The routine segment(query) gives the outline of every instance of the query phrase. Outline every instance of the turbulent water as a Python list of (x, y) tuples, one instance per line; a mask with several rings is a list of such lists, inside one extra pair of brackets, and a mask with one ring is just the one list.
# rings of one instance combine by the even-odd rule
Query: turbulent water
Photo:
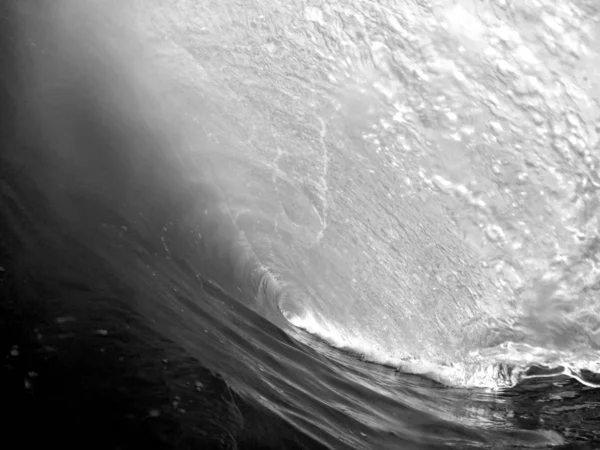
[[(225, 382), (240, 399), (282, 421), (281, 432), (309, 438), (302, 448), (520, 448), (582, 443), (600, 445), (597, 429), (600, 379), (600, 150), (600, 8), (594, 0), (460, 1), (301, 1), (23, 0), (3, 5), (2, 80), (2, 277), (9, 311), (31, 304), (57, 337), (52, 353), (78, 334), (67, 328), (76, 324), (110, 340), (130, 313)], [(228, 419), (220, 446), (245, 448), (236, 437), (251, 420)], [(231, 394), (227, 404), (243, 417)], [(97, 327), (98, 317), (113, 325)], [(20, 354), (12, 345), (6, 358)]]

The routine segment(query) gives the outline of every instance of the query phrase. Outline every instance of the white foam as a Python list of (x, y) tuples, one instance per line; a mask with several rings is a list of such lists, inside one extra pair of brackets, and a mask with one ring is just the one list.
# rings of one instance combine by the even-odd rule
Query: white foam
[[(380, 345), (355, 331), (349, 331), (328, 321), (313, 311), (305, 311), (301, 314), (283, 314), (293, 326), (319, 338), (336, 348), (359, 354), (364, 360), (383, 365), (394, 367), (403, 372), (422, 375), (452, 387), (477, 388), (495, 390), (513, 387), (520, 381), (526, 378), (542, 377), (545, 375), (527, 376), (527, 370), (534, 365), (565, 368), (559, 373), (578, 380), (582, 383), (592, 387), (600, 387), (586, 380), (580, 373), (584, 369), (600, 373), (600, 362), (587, 358), (576, 363), (569, 361), (567, 355), (550, 354), (542, 349), (504, 344), (493, 349), (471, 352), (461, 361), (430, 361), (407, 355), (392, 355)], [(554, 371), (551, 376), (557, 375)]]

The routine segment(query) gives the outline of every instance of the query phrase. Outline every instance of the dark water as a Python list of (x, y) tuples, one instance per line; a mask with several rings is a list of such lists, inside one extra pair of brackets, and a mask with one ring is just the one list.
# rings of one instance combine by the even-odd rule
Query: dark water
[[(600, 395), (597, 376), (584, 370), (574, 379), (561, 374), (564, 370), (532, 366), (519, 375), (520, 383), (509, 389), (457, 388), (438, 383), (436, 373), (408, 374), (391, 366), (372, 364), (355, 351), (342, 351), (290, 324), (278, 307), (294, 312), (294, 291), (282, 287), (240, 233), (238, 224), (224, 205), (228, 199), (210, 154), (211, 140), (200, 131), (191, 136), (180, 113), (169, 101), (163, 78), (147, 58), (145, 43), (118, 27), (91, 6), (76, 8), (57, 1), (57, 7), (29, 0), (3, 3), (1, 15), (1, 55), (0, 266), (2, 369), (3, 440), (25, 447), (43, 445), (67, 448), (307, 448), (550, 448), (600, 448)], [(513, 381), (513, 365), (496, 365), (494, 376)], [(201, 114), (206, 104), (190, 97), (188, 107)], [(179, 151), (191, 144), (198, 152)], [(256, 227), (269, 227), (258, 218)], [(206, 122), (214, 120), (207, 111)]]

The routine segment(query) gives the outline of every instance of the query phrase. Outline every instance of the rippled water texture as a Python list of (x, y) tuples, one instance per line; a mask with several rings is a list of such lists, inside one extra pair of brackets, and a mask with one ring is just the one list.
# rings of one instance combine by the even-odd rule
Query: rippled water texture
[[(522, 367), (535, 363), (598, 371), (600, 313), (597, 299), (598, 177), (598, 8), (591, 2), (401, 2), (336, 2), (332, 4), (276, 3), (235, 4), (181, 1), (157, 8), (148, 6), (130, 13), (142, 17), (138, 26), (179, 82), (179, 89), (202, 97), (211, 119), (191, 107), (185, 113), (208, 130), (215, 180), (226, 195), (225, 208), (264, 267), (287, 291), (277, 305), (293, 324), (375, 361), (391, 363), (418, 372), (421, 365), (434, 364), (445, 382), (462, 386), (493, 386), (517, 381), (499, 379), (491, 365), (508, 364)], [(271, 297), (255, 307), (261, 313), (270, 308)]]
[[(600, 366), (599, 157), (600, 109), (600, 8), (595, 0), (453, 1), (358, 1), (60, 0), (47, 3), (25, 0), (3, 5), (2, 90), (2, 271), (6, 310), (33, 308), (57, 341), (49, 346), (32, 332), (43, 354), (62, 351), (82, 332), (108, 338), (118, 362), (133, 318), (165, 341), (152, 346), (164, 354), (171, 344), (208, 377), (193, 390), (213, 424), (219, 423), (221, 448), (487, 448), (514, 448), (600, 442), (596, 430)], [(245, 430), (265, 430), (250, 410), (268, 413), (285, 440), (250, 444)], [(150, 417), (182, 409), (180, 394), (151, 409)], [(210, 398), (205, 383), (227, 392)]]

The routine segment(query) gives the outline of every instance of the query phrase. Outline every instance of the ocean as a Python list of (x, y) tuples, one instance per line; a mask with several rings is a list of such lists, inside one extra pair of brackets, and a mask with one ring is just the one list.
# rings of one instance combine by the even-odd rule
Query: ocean
[(452, 0), (344, 1), (186, 0), (6, 0), (0, 8), (0, 334), (4, 358), (1, 374), (4, 440), (26, 448), (42, 445), (99, 449), (411, 449), (600, 448), (600, 149), (600, 6), (594, 0), (460, 1)]

